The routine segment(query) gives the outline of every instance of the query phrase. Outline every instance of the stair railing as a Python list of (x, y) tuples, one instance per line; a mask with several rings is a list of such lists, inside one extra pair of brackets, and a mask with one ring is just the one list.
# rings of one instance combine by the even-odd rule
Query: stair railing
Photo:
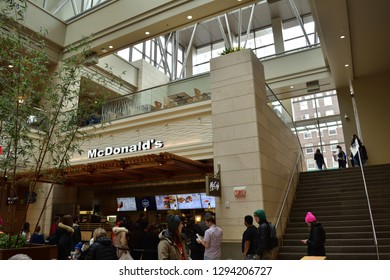
[[(302, 152), (299, 152), (295, 164), (290, 176), (288, 186), (284, 195), (283, 201), (280, 207), (276, 222), (275, 224), (277, 231), (280, 235), (279, 239), (281, 242), (281, 246), (283, 243), (283, 236), (289, 213), (293, 200), (294, 195), (295, 197), (295, 192), (297, 184), (299, 174), (302, 169), (302, 159), (303, 157)], [(285, 216), (287, 217), (283, 224), (281, 223), (281, 219), (283, 214), (286, 210), (287, 214)]]
[(361, 157), (359, 150), (359, 145), (357, 150), (359, 161), (360, 168), (362, 175), (363, 182), (365, 190), (366, 197), (367, 201), (370, 218), (372, 229), (374, 240), (374, 244), (376, 249), (377, 259), (380, 260), (379, 253), (379, 251), (375, 226), (372, 213), (370, 200), (369, 197), (367, 186), (365, 176), (362, 162)]

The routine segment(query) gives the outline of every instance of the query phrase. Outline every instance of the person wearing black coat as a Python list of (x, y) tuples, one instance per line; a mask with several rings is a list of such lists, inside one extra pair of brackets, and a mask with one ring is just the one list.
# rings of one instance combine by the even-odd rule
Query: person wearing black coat
[(59, 223), (57, 229), (55, 233), (55, 236), (56, 244), (58, 248), (58, 254), (57, 259), (60, 260), (67, 260), (71, 256), (72, 246), (73, 245), (72, 240), (72, 236), (74, 231), (72, 225), (73, 225), (73, 221), (71, 216), (70, 215), (66, 215), (62, 218), (62, 222)]
[(108, 236), (107, 232), (103, 228), (99, 228), (95, 229), (93, 233), (93, 243), (86, 249), (82, 248), (82, 252), (79, 259), (92, 260), (117, 260), (116, 248), (113, 244), (112, 240)]
[(310, 230), (309, 238), (301, 241), (303, 244), (307, 245), (307, 255), (310, 256), (326, 256), (325, 247), (326, 235), (325, 231), (322, 226), (321, 223), (317, 223), (315, 216), (310, 212), (308, 212), (306, 216), (305, 221), (308, 225)]
[(322, 170), (324, 165), (325, 165), (324, 157), (323, 156), (320, 150), (321, 149), (317, 149), (314, 155), (314, 159), (316, 163), (319, 170)]
[(265, 214), (265, 211), (261, 209), (254, 211), (254, 217), (255, 221), (259, 224), (258, 229), (257, 235), (255, 239), (255, 254), (254, 259), (267, 260), (271, 259), (271, 250), (269, 249), (269, 245), (271, 234), (271, 232), (270, 227)]

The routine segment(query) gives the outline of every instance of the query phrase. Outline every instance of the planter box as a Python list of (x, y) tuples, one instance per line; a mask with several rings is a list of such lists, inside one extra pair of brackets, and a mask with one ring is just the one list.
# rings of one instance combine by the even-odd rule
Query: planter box
[(29, 244), (25, 247), (12, 249), (0, 249), (0, 260), (7, 260), (11, 257), (17, 254), (25, 254), (27, 255), (34, 260), (47, 260), (56, 259), (57, 257), (57, 246), (55, 245), (45, 245), (33, 244)]

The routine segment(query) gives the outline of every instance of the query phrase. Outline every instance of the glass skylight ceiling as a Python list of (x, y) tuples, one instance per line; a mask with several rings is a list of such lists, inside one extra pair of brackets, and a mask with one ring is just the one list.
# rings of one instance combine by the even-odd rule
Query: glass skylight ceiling
[(31, 2), (44, 9), (56, 17), (65, 22), (77, 17), (86, 12), (112, 0), (30, 0)]

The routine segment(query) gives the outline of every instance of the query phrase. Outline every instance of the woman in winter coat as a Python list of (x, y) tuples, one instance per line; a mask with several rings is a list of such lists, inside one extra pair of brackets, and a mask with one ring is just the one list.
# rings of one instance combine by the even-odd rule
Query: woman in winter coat
[(183, 223), (178, 215), (168, 215), (167, 220), (168, 230), (162, 231), (159, 235), (160, 241), (158, 245), (158, 260), (186, 260), (190, 259), (189, 256), (187, 246), (184, 238), (182, 235)]
[(66, 215), (62, 218), (62, 222), (59, 222), (56, 230), (55, 235), (56, 244), (58, 248), (58, 257), (56, 257), (60, 260), (67, 260), (71, 256), (72, 246), (72, 235), (74, 231), (73, 227), (73, 220), (71, 216), (70, 215)]
[(302, 240), (300, 241), (304, 244), (307, 245), (307, 255), (310, 256), (326, 256), (325, 249), (324, 245), (326, 240), (326, 234), (321, 224), (322, 223), (317, 223), (315, 216), (310, 212), (308, 212), (305, 218), (305, 222), (308, 224), (310, 232), (309, 237), (308, 239)]
[(103, 228), (99, 227), (94, 230), (93, 235), (93, 243), (87, 248), (82, 248), (82, 252), (79, 259), (94, 260), (117, 260), (116, 248), (113, 244), (111, 239), (109, 238), (107, 232)]
[(128, 238), (128, 231), (125, 227), (125, 223), (121, 222), (118, 226), (112, 228), (114, 236), (113, 241), (114, 246), (117, 248), (117, 257), (119, 260), (122, 256), (122, 255), (127, 253), (128, 251), (129, 253)]

